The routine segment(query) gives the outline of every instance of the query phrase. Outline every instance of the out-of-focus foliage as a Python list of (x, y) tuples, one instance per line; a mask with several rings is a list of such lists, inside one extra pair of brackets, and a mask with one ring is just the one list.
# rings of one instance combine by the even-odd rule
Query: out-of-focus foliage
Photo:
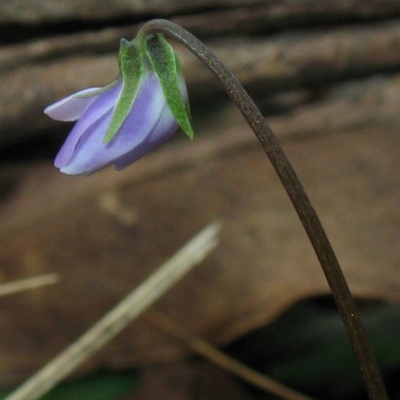
[[(326, 399), (353, 398), (363, 392), (363, 385), (359, 371), (341, 319), (333, 304), (324, 297), (315, 301), (311, 300), (298, 303), (272, 324), (255, 331), (234, 344), (232, 350), (242, 360), (281, 382), (317, 398)], [(380, 365), (386, 376), (391, 376), (400, 370), (400, 306), (384, 303), (377, 304), (361, 305), (362, 317)]]
[[(137, 385), (137, 376), (136, 372), (104, 372), (91, 376), (63, 383), (41, 398), (41, 400), (119, 400), (124, 398), (128, 393), (132, 392)], [(7, 395), (11, 393), (13, 389), (0, 389), (0, 400), (5, 399)]]

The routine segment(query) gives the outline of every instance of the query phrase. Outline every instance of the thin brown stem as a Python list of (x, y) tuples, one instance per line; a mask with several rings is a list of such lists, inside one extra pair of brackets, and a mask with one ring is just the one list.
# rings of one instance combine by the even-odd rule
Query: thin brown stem
[(335, 254), (317, 215), (294, 170), (277, 140), (258, 108), (237, 79), (216, 57), (205, 45), (190, 33), (178, 25), (165, 20), (153, 20), (144, 25), (138, 34), (144, 36), (157, 33), (163, 33), (177, 40), (193, 53), (214, 75), (239, 109), (257, 137), (280, 179), (307, 233), (322, 267), (345, 326), (361, 371), (370, 400), (384, 400), (388, 398), (381, 374), (374, 353), (359, 315), (357, 308)]

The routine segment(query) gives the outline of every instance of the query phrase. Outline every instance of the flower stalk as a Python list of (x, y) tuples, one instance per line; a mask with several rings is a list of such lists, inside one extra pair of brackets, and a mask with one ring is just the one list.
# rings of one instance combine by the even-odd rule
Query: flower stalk
[(371, 400), (384, 400), (388, 398), (378, 364), (355, 303), (333, 249), (317, 215), (299, 179), (274, 134), (256, 105), (236, 78), (201, 41), (180, 26), (165, 20), (152, 20), (144, 25), (140, 30), (137, 37), (144, 38), (161, 33), (167, 35), (181, 43), (197, 57), (214, 75), (239, 109), (254, 132), (266, 154), (270, 160), (286, 191), (302, 223), (311, 242), (325, 275), (342, 319), (358, 362), (368, 395)]

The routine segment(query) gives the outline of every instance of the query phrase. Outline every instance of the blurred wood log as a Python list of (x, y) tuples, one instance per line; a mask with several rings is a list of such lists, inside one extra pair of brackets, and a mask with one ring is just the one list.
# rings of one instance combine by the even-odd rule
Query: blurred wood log
[[(345, 79), (390, 71), (400, 67), (400, 21), (357, 27), (336, 28), (299, 34), (285, 34), (273, 38), (251, 39), (242, 37), (229, 40), (209, 42), (210, 47), (253, 94), (265, 94), (296, 88), (315, 88)], [(14, 51), (21, 62), (25, 58), (23, 65), (0, 71), (0, 79), (8, 84), (0, 86), (0, 129), (3, 133), (0, 137), (0, 143), (9, 143), (31, 134), (36, 134), (39, 129), (48, 129), (57, 126), (41, 112), (45, 106), (66, 95), (86, 87), (104, 85), (113, 80), (118, 74), (116, 55), (88, 55), (87, 51), (94, 38), (92, 34), (72, 37), (72, 41), (61, 39), (50, 40), (42, 46), (34, 43), (10, 51)], [(211, 74), (192, 56), (186, 52), (182, 52), (183, 65), (192, 98), (209, 96), (220, 89)], [(110, 46), (110, 38), (114, 40), (119, 33), (113, 29), (99, 36)], [(36, 63), (41, 57), (52, 58), (70, 52), (69, 57)], [(72, 56), (75, 51), (86, 54)]]
[(379, 2), (371, 0), (351, 1), (340, 0), (335, 2), (322, 0), (307, 0), (302, 2), (282, 1), (261, 1), (258, 5), (248, 6), (241, 6), (204, 12), (192, 15), (175, 16), (170, 19), (196, 34), (203, 36), (220, 36), (228, 34), (255, 33), (264, 34), (271, 31), (293, 30), (300, 27), (330, 25), (337, 23), (374, 20), (400, 16), (399, 4), (392, 0)]
[[(317, 17), (331, 20), (337, 18), (362, 18), (398, 15), (399, 11), (397, 0), (382, 0), (378, 1), (370, 0), (338, 0), (334, 2), (327, 0), (304, 0), (300, 2), (267, 0), (198, 0), (189, 2), (185, 0), (159, 0), (137, 1), (121, 0), (117, 2), (109, 0), (87, 0), (83, 3), (78, 3), (73, 0), (63, 0), (61, 4), (57, 1), (9, 0), (0, 4), (0, 23), (7, 24), (11, 22), (17, 23), (34, 24), (42, 22), (49, 22), (77, 20), (96, 20), (126, 17), (138, 18), (145, 16), (169, 16), (181, 13), (189, 14), (202, 13), (211, 9), (226, 10), (229, 16), (233, 16), (233, 26), (240, 27), (237, 22), (242, 21), (244, 16), (248, 22), (255, 16), (255, 25), (258, 26), (260, 20), (267, 22), (282, 21), (289, 22), (295, 20), (311, 21)], [(209, 17), (203, 19), (200, 24), (214, 30), (216, 26), (207, 22)], [(230, 31), (232, 27), (222, 19), (216, 19), (218, 25), (222, 25)], [(238, 9), (230, 14), (231, 9)], [(214, 15), (221, 15), (220, 10)], [(245, 14), (241, 17), (237, 14)]]

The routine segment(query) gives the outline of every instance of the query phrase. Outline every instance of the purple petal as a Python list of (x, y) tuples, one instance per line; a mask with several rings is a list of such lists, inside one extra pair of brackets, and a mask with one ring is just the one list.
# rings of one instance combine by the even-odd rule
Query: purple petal
[(89, 88), (78, 92), (58, 101), (45, 108), (44, 113), (50, 116), (52, 119), (60, 121), (74, 121), (78, 119), (82, 114), (87, 106), (95, 97), (76, 97), (82, 95), (86, 95), (94, 92), (100, 88)]
[[(150, 133), (146, 136), (145, 140), (130, 151), (112, 162), (116, 170), (121, 170), (127, 167), (169, 138), (175, 133), (179, 126), (170, 108), (166, 102), (160, 116), (160, 117)], [(178, 84), (184, 101), (188, 102), (188, 96), (186, 84), (182, 75)]]
[(94, 126), (97, 126), (96, 122), (103, 116), (107, 114), (111, 114), (121, 89), (121, 82), (115, 86), (97, 96), (95, 96), (87, 107), (67, 138), (55, 159), (54, 163), (57, 168), (61, 168), (67, 165), (71, 158), (80, 139), (85, 132), (90, 129), (95, 129)]
[[(79, 142), (74, 139), (75, 144), (73, 149), (68, 149), (72, 154), (67, 163), (62, 166), (61, 171), (65, 173), (74, 175), (79, 174), (88, 174), (100, 169), (134, 149), (145, 140), (159, 119), (165, 104), (165, 99), (158, 79), (154, 73), (149, 73), (144, 79), (132, 109), (115, 137), (107, 144), (103, 143), (104, 136), (110, 123), (112, 115), (112, 107), (109, 108), (109, 113), (101, 112), (99, 118), (94, 118), (91, 124), (84, 123), (85, 128), (78, 126), (79, 134)], [(91, 113), (96, 112), (94, 101), (88, 107), (77, 124), (81, 125), (81, 120), (93, 119)], [(71, 132), (70, 136), (74, 134), (78, 136), (75, 132)], [(115, 96), (113, 106), (116, 100)]]
[(127, 153), (112, 162), (116, 170), (121, 170), (127, 167), (157, 146), (172, 136), (176, 131), (178, 127), (178, 124), (169, 107), (166, 103), (158, 121), (144, 141)]
[[(71, 175), (88, 174), (101, 168), (108, 164), (105, 160), (104, 166), (102, 163), (104, 160), (96, 156), (98, 153), (98, 149), (101, 145), (105, 146), (102, 142), (102, 136), (96, 144), (96, 133), (89, 138), (91, 139), (86, 138), (78, 142), (68, 162), (62, 166), (59, 167), (61, 172)], [(88, 129), (89, 132), (105, 132), (110, 124), (113, 110), (111, 109), (95, 121), (93, 123)]]

